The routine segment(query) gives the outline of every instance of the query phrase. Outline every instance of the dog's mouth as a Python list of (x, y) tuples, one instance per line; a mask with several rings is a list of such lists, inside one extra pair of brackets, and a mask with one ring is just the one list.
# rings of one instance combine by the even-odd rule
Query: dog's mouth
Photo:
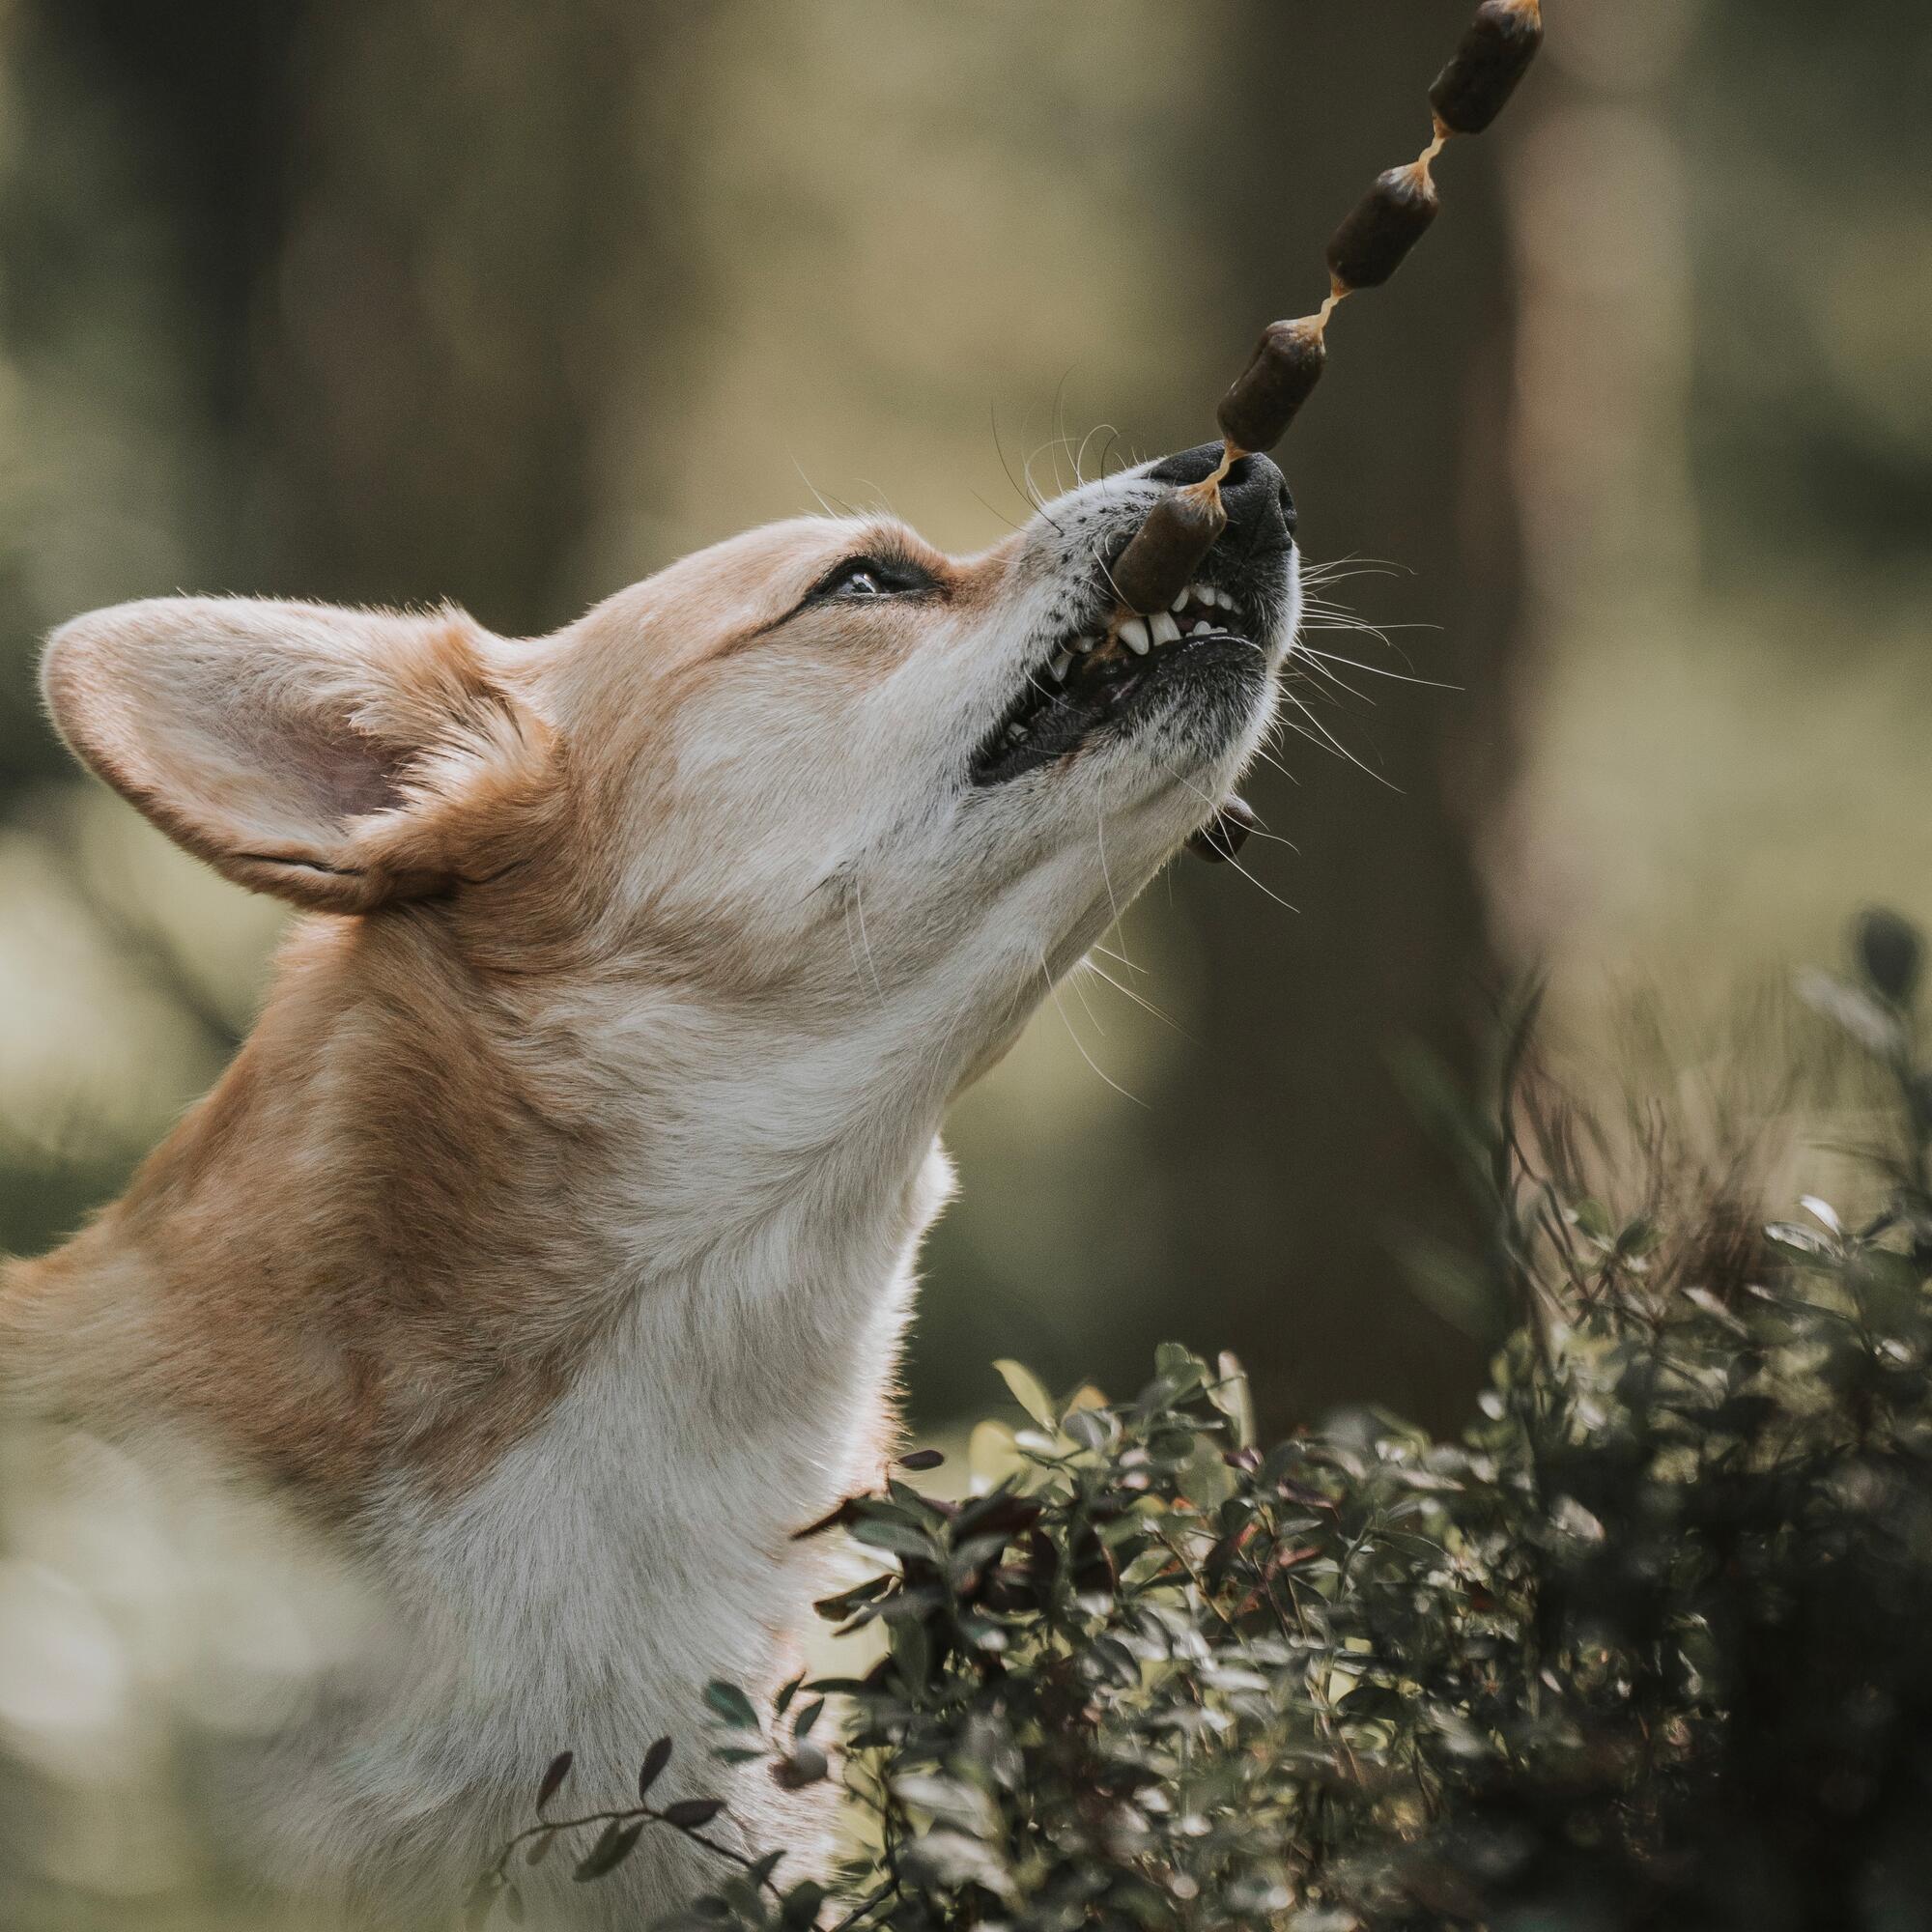
[(1239, 592), (1196, 581), (1169, 611), (1066, 635), (1029, 673), (1025, 684), (972, 756), (971, 777), (976, 787), (995, 786), (1069, 756), (1100, 730), (1125, 721), (1177, 677), (1217, 667), (1259, 676), (1266, 658), (1255, 636), (1264, 628), (1260, 611)]

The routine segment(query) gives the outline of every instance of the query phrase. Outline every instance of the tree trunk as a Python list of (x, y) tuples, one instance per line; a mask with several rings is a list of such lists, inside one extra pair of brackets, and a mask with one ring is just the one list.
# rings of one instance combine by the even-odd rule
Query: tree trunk
[[(1332, 737), (1368, 771), (1299, 734), (1281, 739), (1281, 771), (1259, 771), (1251, 794), (1267, 826), (1295, 846), (1250, 844), (1244, 864), (1296, 911), (1278, 909), (1241, 879), (1186, 867), (1175, 890), (1205, 949), (1208, 986), (1191, 1077), (1146, 1116), (1181, 1219), (1175, 1251), (1189, 1279), (1189, 1338), (1240, 1352), (1276, 1428), (1338, 1400), (1374, 1398), (1429, 1421), (1460, 1415), (1478, 1364), (1475, 1349), (1419, 1300), (1394, 1249), (1413, 1233), (1477, 1249), (1471, 1209), (1392, 1072), (1392, 1057), (1421, 1047), (1467, 1079), (1497, 976), (1474, 860), (1474, 838), (1505, 791), (1511, 758), (1506, 696), (1520, 671), (1516, 534), (1507, 449), (1514, 298), (1497, 168), (1505, 153), (1494, 136), (1454, 144), (1438, 167), (1445, 211), (1426, 242), (1390, 287), (1357, 296), (1335, 317), (1326, 381), (1279, 455), (1297, 497), (1308, 557), (1388, 559), (1400, 572), (1319, 591), (1392, 628), (1395, 646), (1318, 627), (1310, 645), (1454, 688), (1433, 690), (1335, 667), (1374, 706), (1302, 680), (1293, 687), (1315, 715), (1291, 722)], [(1323, 292), (1326, 233), (1377, 173), (1418, 153), (1430, 130), (1425, 93), (1462, 23), (1457, 7), (1364, 8), (1350, 0), (1250, 0), (1226, 39), (1226, 119), (1191, 186), (1232, 270), (1200, 388), (1205, 400), (1239, 366), (1261, 323), (1312, 310)]]

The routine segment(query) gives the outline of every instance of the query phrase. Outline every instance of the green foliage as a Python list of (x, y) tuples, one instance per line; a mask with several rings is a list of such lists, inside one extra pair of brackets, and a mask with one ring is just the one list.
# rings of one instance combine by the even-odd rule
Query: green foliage
[[(1450, 1443), (1368, 1414), (1259, 1450), (1238, 1368), (1168, 1347), (1132, 1401), (1061, 1404), (1013, 1363), (1000, 1369), (1031, 1423), (1016, 1438), (1024, 1472), (955, 1504), (897, 1483), (844, 1506), (836, 1520), (890, 1565), (819, 1607), (846, 1633), (876, 1627), (884, 1652), (863, 1678), (786, 1686), (767, 1722), (729, 1686), (708, 1692), (724, 1756), (761, 1756), (787, 1785), (828, 1775), (813, 1730), (829, 1697), (844, 1719), (838, 1772), (863, 1845), (831, 1890), (741, 1857), (723, 1888), (672, 1921), (686, 1927), (1011, 1928), (1353, 1927), (1745, 1928), (1932, 1925), (1932, 1088), (1914, 1055), (1919, 941), (1901, 922), (1868, 918), (1859, 930), (1859, 978), (1806, 985), (1896, 1086), (1898, 1130), (1874, 1157), (1884, 1201), (1860, 1222), (1810, 1197), (1800, 1219), (1760, 1228), (1728, 1194), (1620, 1215), (1581, 1193), (1559, 1121), (1523, 1114), (1518, 1029), (1498, 1119), (1466, 1127), (1465, 1144), (1496, 1222), (1487, 1291), (1515, 1316), (1473, 1427)], [(606, 1864), (628, 1853), (642, 1813), (601, 1819)]]

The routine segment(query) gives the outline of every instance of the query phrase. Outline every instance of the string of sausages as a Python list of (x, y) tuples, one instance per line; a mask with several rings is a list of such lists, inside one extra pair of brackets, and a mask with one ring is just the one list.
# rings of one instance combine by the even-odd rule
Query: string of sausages
[(1221, 465), (1210, 477), (1163, 497), (1112, 568), (1112, 583), (1127, 612), (1147, 614), (1167, 611), (1185, 590), (1227, 523), (1221, 482), (1240, 456), (1273, 449), (1309, 399), (1326, 367), (1326, 329), (1337, 307), (1352, 294), (1387, 283), (1436, 217), (1440, 203), (1432, 168), (1451, 137), (1482, 133), (1495, 121), (1530, 67), (1544, 38), (1540, 0), (1483, 0), (1472, 25), (1430, 92), (1435, 138), (1415, 162), (1384, 173), (1336, 231), (1327, 248), (1330, 293), (1316, 315), (1273, 324), (1264, 332), (1249, 367), (1224, 395), (1217, 413), (1225, 448)]

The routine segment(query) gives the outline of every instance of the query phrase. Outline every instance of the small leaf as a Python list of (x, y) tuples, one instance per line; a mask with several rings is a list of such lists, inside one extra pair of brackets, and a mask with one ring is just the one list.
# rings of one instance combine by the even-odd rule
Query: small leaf
[(1842, 1237), (1844, 1230), (1840, 1217), (1833, 1207), (1820, 1197), (1805, 1195), (1801, 1198), (1801, 1207), (1822, 1225), (1835, 1237)]
[(813, 1609), (820, 1618), (834, 1622), (841, 1622), (861, 1605), (869, 1603), (896, 1585), (898, 1578), (894, 1573), (882, 1572), (846, 1591), (814, 1603)]
[(669, 1762), (673, 1748), (671, 1738), (665, 1736), (656, 1740), (648, 1748), (640, 1768), (638, 1786), (639, 1798), (646, 1798), (650, 1790)]
[(1013, 1475), (1020, 1465), (1013, 1430), (1001, 1423), (985, 1420), (975, 1424), (969, 1438), (967, 1461), (971, 1487), (976, 1494), (991, 1490), (1002, 1481)]
[(781, 1718), (789, 1707), (805, 1681), (805, 1674), (801, 1671), (782, 1686), (774, 1702), (774, 1718)]
[(703, 1692), (705, 1700), (720, 1719), (732, 1728), (756, 1730), (759, 1726), (756, 1711), (742, 1689), (726, 1680), (713, 1679), (706, 1686)]
[(464, 1923), (469, 1932), (474, 1932), (485, 1924), (491, 1915), (496, 1899), (505, 1884), (498, 1873), (492, 1871), (484, 1874), (474, 1883), (464, 1904)]
[(1209, 1379), (1207, 1364), (1193, 1351), (1179, 1344), (1163, 1343), (1155, 1350), (1156, 1375), (1173, 1384), (1173, 1401), (1180, 1401)]
[(1223, 1350), (1217, 1359), (1218, 1380), (1209, 1386), (1208, 1393), (1214, 1407), (1229, 1418), (1235, 1426), (1236, 1445), (1242, 1448), (1255, 1447), (1258, 1437), (1257, 1417), (1250, 1385), (1242, 1365), (1234, 1353)]
[(544, 1832), (532, 1838), (526, 1847), (525, 1860), (527, 1865), (536, 1866), (546, 1858), (555, 1842), (558, 1833), (554, 1828)]
[(881, 1519), (865, 1519), (851, 1525), (851, 1534), (860, 1542), (903, 1556), (931, 1559), (935, 1552), (930, 1537), (909, 1524)]
[(724, 1807), (724, 1800), (715, 1797), (677, 1801), (665, 1808), (661, 1815), (665, 1822), (680, 1830), (696, 1829), (709, 1823)]
[(621, 1863), (635, 1848), (643, 1829), (643, 1820), (625, 1825), (613, 1820), (605, 1829), (590, 1853), (578, 1866), (572, 1875), (576, 1882), (582, 1883), (602, 1877)]
[(787, 1854), (781, 1849), (762, 1855), (746, 1871), (746, 1879), (754, 1886), (762, 1887), (769, 1882), (773, 1874)]
[(526, 1915), (521, 1892), (514, 1885), (506, 1885), (503, 1894), (503, 1899), (508, 1919), (513, 1924), (521, 1925), (525, 1922)]
[(1901, 1007), (1911, 1004), (1918, 988), (1923, 965), (1924, 943), (1917, 927), (1897, 913), (1885, 908), (1874, 908), (1862, 914), (1856, 924), (1855, 941), (1860, 966), (1868, 982), (1889, 1000)]
[(1800, 974), (1796, 986), (1800, 999), (1834, 1022), (1868, 1052), (1883, 1059), (1895, 1060), (1905, 1051), (1905, 1033), (1894, 1010), (1864, 989), (1814, 970)]
[(776, 1781), (785, 1790), (796, 1790), (823, 1780), (829, 1773), (829, 1760), (826, 1752), (818, 1746), (803, 1739), (789, 1757), (781, 1759), (773, 1764), (772, 1773)]
[(555, 1796), (569, 1776), (574, 1762), (574, 1751), (567, 1749), (558, 1754), (550, 1764), (541, 1782), (536, 1803), (536, 1809), (539, 1815)]
[(1692, 1286), (1683, 1290), (1686, 1298), (1708, 1318), (1725, 1328), (1727, 1332), (1740, 1339), (1747, 1339), (1750, 1331), (1747, 1325), (1712, 1293), (1704, 1288)]
[(1605, 1542), (1606, 1533), (1601, 1520), (1573, 1496), (1565, 1494), (1556, 1499), (1550, 1511), (1551, 1522), (1565, 1534), (1584, 1543), (1601, 1544)]
[(795, 1542), (807, 1540), (849, 1523), (862, 1497), (851, 1496), (843, 1499), (823, 1516), (802, 1528), (792, 1532), (789, 1540)]
[(802, 1740), (810, 1733), (826, 1707), (826, 1699), (818, 1697), (801, 1709), (793, 1727), (794, 1737)]
[(1064, 1420), (1064, 1431), (1083, 1448), (1094, 1453), (1102, 1452), (1108, 1445), (1110, 1435), (1106, 1417), (1091, 1408), (1069, 1409)]
[(1567, 1211), (1566, 1217), (1583, 1234), (1596, 1240), (1609, 1240), (1611, 1234), (1611, 1221), (1609, 1213), (1604, 1205), (1595, 1199), (1586, 1197), (1576, 1201)]
[(1796, 1223), (1773, 1223), (1764, 1232), (1771, 1242), (1802, 1262), (1812, 1264), (1833, 1259), (1834, 1251), (1831, 1242), (1811, 1229)]
[(781, 1924), (786, 1932), (801, 1932), (814, 1923), (827, 1893), (824, 1887), (810, 1879), (801, 1882), (786, 1894), (781, 1913)]
[(1055, 1405), (1036, 1376), (1022, 1364), (1009, 1358), (1001, 1358), (992, 1363), (1016, 1402), (1042, 1430), (1053, 1432), (1056, 1426)]
[(943, 1465), (946, 1460), (944, 1452), (934, 1448), (924, 1448), (913, 1452), (899, 1459), (899, 1466), (907, 1470), (918, 1472), (933, 1469)]

